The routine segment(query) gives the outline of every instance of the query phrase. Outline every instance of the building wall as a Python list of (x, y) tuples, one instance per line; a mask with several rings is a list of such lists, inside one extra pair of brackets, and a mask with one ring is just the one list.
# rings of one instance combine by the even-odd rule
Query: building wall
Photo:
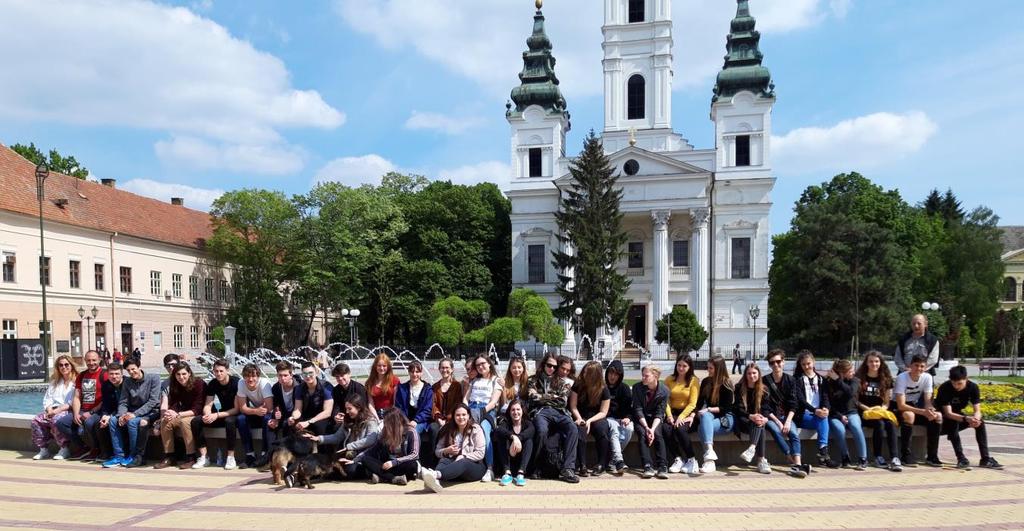
[(1007, 293), (1001, 296), (1001, 308), (1008, 310), (1016, 308), (1024, 308), (1024, 249), (1011, 252), (1005, 254), (1003, 259), (1005, 268), (1004, 278), (1014, 278), (1016, 283), (1015, 295), (1011, 300), (1006, 297)]

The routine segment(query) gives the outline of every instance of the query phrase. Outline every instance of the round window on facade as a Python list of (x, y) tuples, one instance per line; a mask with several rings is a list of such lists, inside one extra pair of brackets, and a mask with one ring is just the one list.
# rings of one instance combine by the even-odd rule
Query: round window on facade
[(631, 176), (636, 175), (639, 171), (639, 163), (634, 159), (630, 159), (624, 164), (623, 169), (626, 174)]

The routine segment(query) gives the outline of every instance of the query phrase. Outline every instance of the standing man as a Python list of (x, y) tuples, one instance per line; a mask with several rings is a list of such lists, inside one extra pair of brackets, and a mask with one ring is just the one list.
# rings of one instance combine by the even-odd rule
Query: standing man
[(736, 345), (733, 351), (733, 363), (731, 371), (732, 374), (743, 374), (743, 366), (741, 352), (740, 348), (740, 344), (736, 344)]
[(939, 338), (927, 330), (928, 320), (924, 314), (917, 314), (912, 317), (910, 324), (910, 331), (906, 332), (898, 341), (894, 355), (894, 359), (899, 373), (907, 371), (914, 356), (918, 355), (925, 359), (925, 371), (934, 376), (935, 372), (935, 366), (939, 358)]
[(102, 388), (107, 378), (106, 372), (100, 366), (100, 356), (95, 350), (89, 350), (84, 357), (86, 370), (78, 374), (75, 386), (75, 392), (71, 407), (71, 415), (65, 415), (57, 421), (57, 429), (69, 437), (78, 449), (72, 459), (85, 459), (92, 460), (99, 456), (99, 446), (97, 441), (93, 436), (96, 426), (100, 419), (97, 414), (101, 408), (103, 399)]

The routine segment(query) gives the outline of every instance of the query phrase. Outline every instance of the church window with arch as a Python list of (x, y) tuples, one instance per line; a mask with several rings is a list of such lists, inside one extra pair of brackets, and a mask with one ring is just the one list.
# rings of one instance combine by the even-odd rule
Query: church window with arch
[(629, 78), (627, 85), (627, 119), (631, 120), (638, 119), (643, 119), (645, 116), (645, 79), (639, 74), (635, 74)]

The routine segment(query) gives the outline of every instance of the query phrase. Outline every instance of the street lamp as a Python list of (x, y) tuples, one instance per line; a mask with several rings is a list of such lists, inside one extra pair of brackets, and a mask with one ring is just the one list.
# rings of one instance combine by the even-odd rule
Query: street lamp
[(48, 327), (46, 293), (46, 284), (42, 273), (45, 260), (43, 217), (44, 184), (49, 174), (49, 167), (44, 161), (36, 167), (35, 173), (37, 188), (37, 195), (39, 207), (40, 245), (39, 265), (40, 281), (42, 292), (42, 321), (40, 325), (40, 330), (41, 334), (44, 339), (44, 355), (46, 359), (47, 368), (50, 366), (50, 331)]
[(753, 334), (752, 357), (752, 361), (756, 361), (757, 357), (756, 352), (756, 323), (758, 316), (759, 318), (760, 310), (757, 305), (754, 305), (749, 308), (749, 314), (753, 321)]
[(926, 301), (921, 304), (921, 309), (926, 311), (930, 310), (932, 311), (936, 311), (940, 309), (940, 305), (935, 302), (930, 302)]
[(355, 325), (357, 319), (360, 314), (360, 309), (342, 309), (341, 313), (343, 317), (348, 323), (350, 331), (350, 346), (354, 346), (358, 344), (358, 330)]
[(90, 315), (88, 317), (84, 309), (81, 305), (77, 312), (80, 318), (83, 318), (87, 320), (87, 331), (89, 340), (87, 344), (88, 348), (86, 352), (93, 349), (94, 347), (92, 343), (91, 322), (97, 317), (99, 310), (95, 306), (89, 311)]
[(574, 328), (575, 334), (579, 336), (579, 338), (576, 344), (576, 357), (578, 360), (580, 350), (582, 346), (581, 344), (583, 336), (580, 323), (581, 317), (583, 310), (577, 306), (573, 311), (574, 315)]

